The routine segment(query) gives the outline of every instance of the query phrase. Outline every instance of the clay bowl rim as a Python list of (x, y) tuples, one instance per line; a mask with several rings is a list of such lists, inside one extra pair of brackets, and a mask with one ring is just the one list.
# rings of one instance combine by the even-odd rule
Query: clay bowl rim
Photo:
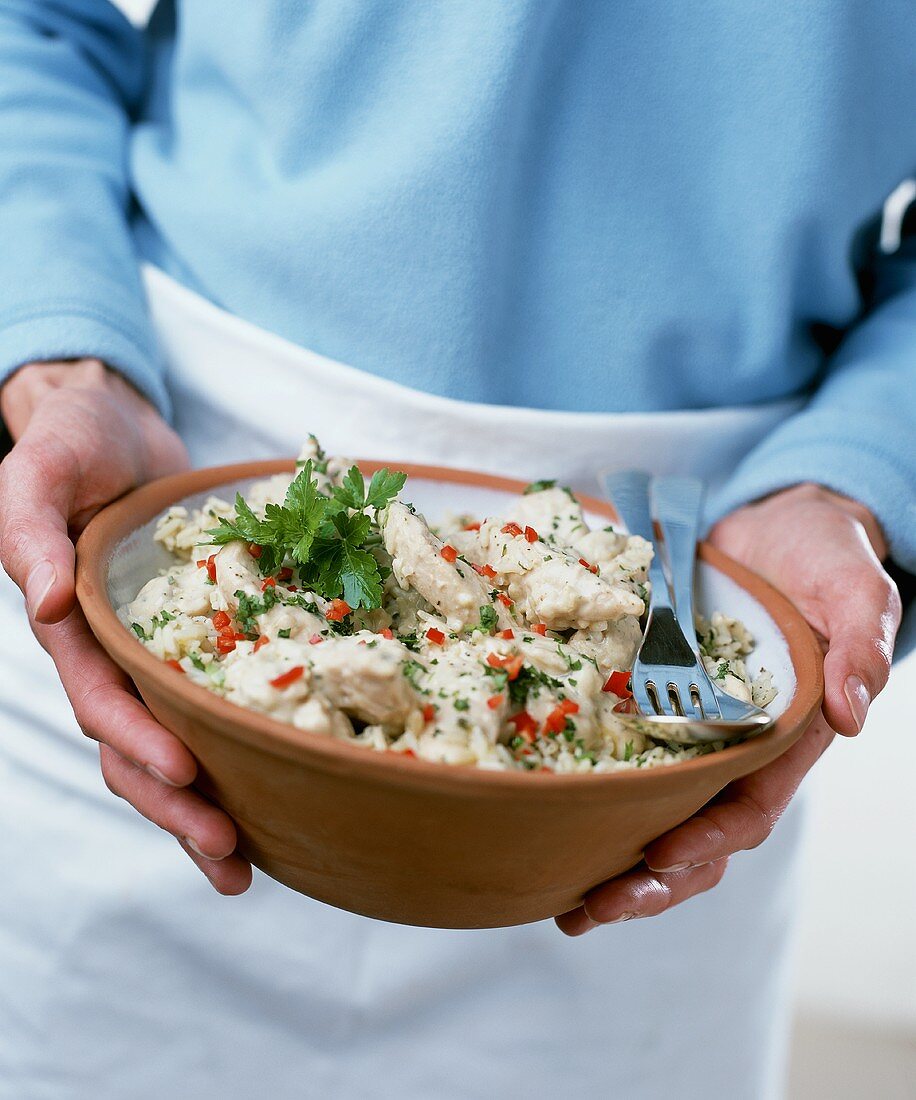
[[(690, 774), (717, 770), (733, 779), (757, 769), (786, 751), (800, 736), (819, 709), (823, 695), (822, 656), (813, 632), (794, 605), (768, 582), (707, 543), (701, 543), (698, 557), (745, 589), (766, 610), (785, 639), (796, 676), (796, 689), (792, 700), (770, 729), (749, 741), (663, 768), (621, 770), (607, 773), (558, 775), (553, 773), (482, 769), (474, 766), (450, 766), (398, 754), (367, 751), (366, 747), (314, 734), (230, 702), (185, 678), (152, 654), (124, 628), (110, 602), (107, 587), (109, 567), (119, 544), (134, 531), (184, 498), (234, 482), (291, 472), (296, 467), (293, 458), (246, 462), (183, 472), (156, 480), (134, 490), (101, 510), (90, 522), (77, 542), (77, 596), (91, 630), (112, 659), (137, 682), (152, 682), (155, 692), (169, 699), (170, 705), (187, 715), (204, 717), (212, 731), (266, 752), (336, 773), (348, 773), (389, 785), (446, 788), (453, 793), (517, 796), (535, 792), (539, 798), (589, 791), (599, 795), (610, 783), (617, 790), (651, 782), (657, 790), (685, 781)], [(527, 484), (521, 480), (473, 471), (419, 464), (357, 459), (356, 463), (367, 475), (384, 466), (396, 468), (415, 478), (456, 483), (519, 493)], [(577, 493), (584, 508), (613, 520), (618, 518), (610, 502)]]

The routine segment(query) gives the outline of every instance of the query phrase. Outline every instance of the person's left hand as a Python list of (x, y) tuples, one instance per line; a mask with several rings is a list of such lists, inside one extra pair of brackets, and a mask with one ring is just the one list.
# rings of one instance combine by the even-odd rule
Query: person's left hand
[(825, 698), (821, 714), (789, 750), (762, 769), (729, 785), (692, 818), (648, 845), (643, 862), (634, 869), (591, 890), (580, 907), (556, 918), (557, 926), (569, 936), (580, 935), (601, 924), (656, 915), (719, 883), (731, 854), (758, 846), (767, 838), (805, 776), (837, 733), (854, 737), (862, 728), (870, 703), (887, 683), (895, 636), (901, 619), (901, 602), (896, 586), (880, 564), (887, 552), (879, 525), (865, 506), (815, 485), (803, 484), (737, 510), (712, 529), (710, 542), (781, 589), (795, 604), (824, 643)]

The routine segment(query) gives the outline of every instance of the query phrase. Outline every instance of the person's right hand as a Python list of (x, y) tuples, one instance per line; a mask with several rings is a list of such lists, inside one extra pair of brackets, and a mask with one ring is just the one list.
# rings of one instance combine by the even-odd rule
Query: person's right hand
[(193, 756), (175, 736), (159, 725), (136, 695), (132, 684), (96, 642), (75, 600), (74, 539), (98, 510), (127, 491), (151, 479), (186, 468), (188, 459), (182, 442), (144, 398), (117, 374), (95, 360), (30, 364), (17, 371), (0, 390), (0, 411), (15, 444), (0, 466), (0, 563), (24, 593), (33, 631), (55, 663), (82, 731), (100, 743), (101, 769), (108, 788), (173, 836), (221, 894), (242, 894), (251, 883), (251, 866), (236, 853), (236, 831), (232, 820), (190, 787), (198, 770)]

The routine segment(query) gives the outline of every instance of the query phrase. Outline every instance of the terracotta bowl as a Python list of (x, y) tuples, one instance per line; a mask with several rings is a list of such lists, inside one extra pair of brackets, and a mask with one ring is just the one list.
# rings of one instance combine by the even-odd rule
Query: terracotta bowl
[[(540, 920), (574, 908), (589, 888), (637, 864), (647, 843), (690, 816), (728, 783), (767, 764), (794, 743), (818, 709), (822, 694), (821, 658), (814, 637), (797, 610), (772, 587), (709, 546), (702, 546), (698, 596), (701, 609), (721, 609), (746, 620), (759, 641), (753, 662), (772, 669), (780, 690), (775, 725), (754, 740), (679, 765), (599, 775), (500, 772), (435, 764), (328, 739), (238, 707), (193, 684), (154, 657), (119, 623), (114, 611), (171, 559), (151, 538), (154, 521), (172, 503), (198, 504), (213, 491), (226, 497), (254, 480), (292, 469), (292, 462), (276, 461), (208, 469), (158, 480), (107, 507), (90, 524), (78, 543), (77, 593), (91, 628), (111, 657), (132, 677), (152, 714), (186, 744), (201, 764), (197, 787), (237, 821), (241, 852), (267, 874), (297, 891), (352, 912), (404, 924), (456, 928), (504, 926)], [(410, 474), (407, 496), (433, 521), (447, 510), (494, 514), (505, 496), (523, 488), (520, 482), (461, 471), (387, 463)], [(606, 502), (584, 500), (588, 513), (604, 523), (615, 514)], [(367, 474), (382, 463), (360, 462)]]

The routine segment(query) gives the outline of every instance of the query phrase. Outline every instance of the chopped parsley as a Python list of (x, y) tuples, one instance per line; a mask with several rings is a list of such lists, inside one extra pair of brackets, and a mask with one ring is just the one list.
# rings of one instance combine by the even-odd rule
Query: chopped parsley
[(537, 698), (542, 688), (555, 691), (559, 690), (562, 686), (561, 682), (536, 667), (525, 664), (521, 669), (516, 679), (509, 682), (508, 687), (510, 699), (515, 705), (524, 705), (530, 695)]
[(242, 631), (247, 634), (257, 633), (258, 629), (256, 618), (264, 613), (281, 601), (280, 594), (274, 586), (266, 588), (260, 597), (250, 595), (241, 590), (237, 590), (234, 594), (238, 602), (237, 618)]
[(141, 641), (148, 641), (152, 639), (153, 634), (157, 629), (161, 629), (166, 623), (174, 620), (176, 615), (164, 610), (152, 617), (151, 622), (150, 630), (146, 631), (140, 623), (133, 622), (129, 625), (131, 629)]
[(417, 678), (426, 671), (423, 666), (417, 660), (409, 659), (402, 662), (402, 672), (415, 690), (423, 694), (429, 694), (428, 690), (421, 688)]
[(556, 480), (544, 479), (530, 483), (524, 490), (524, 495), (527, 495), (547, 490), (556, 487)]
[(472, 628), (471, 633), (479, 631), (485, 634), (493, 635), (498, 625), (498, 616), (496, 611), (491, 605), (484, 605), (479, 608), (480, 614), (480, 618), (478, 624)]
[(285, 629), (280, 629), (278, 632), (278, 637), (286, 639), (289, 639), (291, 635), (291, 631), (290, 627)]

